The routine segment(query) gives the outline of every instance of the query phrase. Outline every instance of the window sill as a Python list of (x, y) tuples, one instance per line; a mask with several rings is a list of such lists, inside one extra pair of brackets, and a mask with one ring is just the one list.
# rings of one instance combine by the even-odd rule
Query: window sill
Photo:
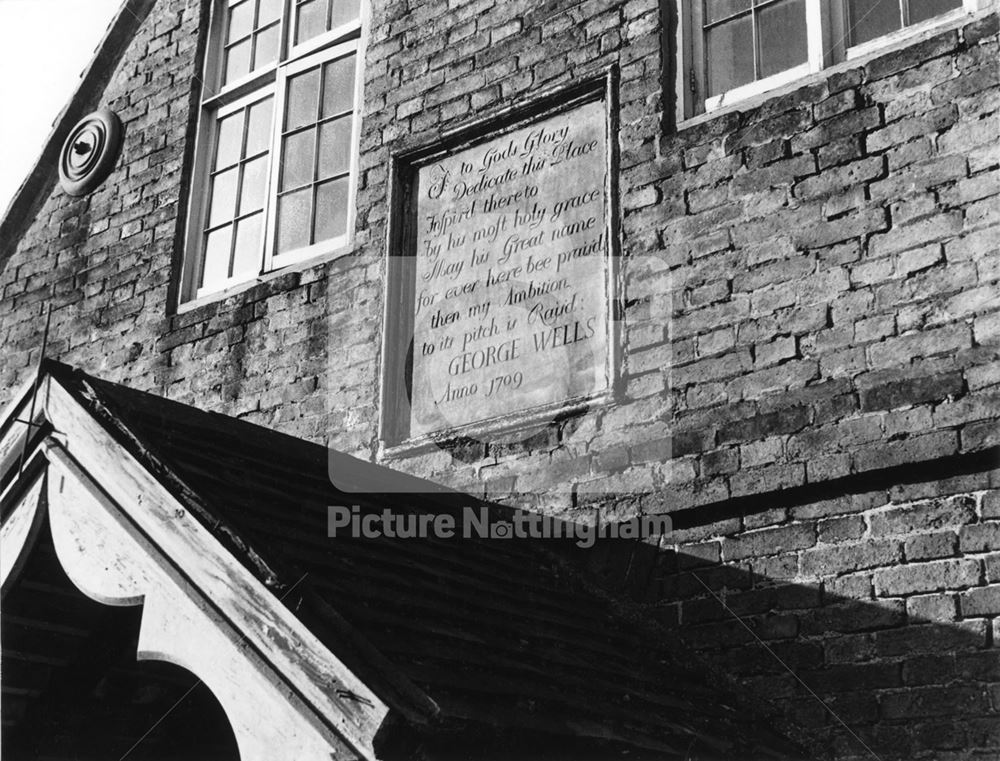
[(833, 75), (865, 66), (872, 61), (943, 34), (957, 30), (997, 12), (1000, 7), (998, 0), (986, 0), (978, 11), (952, 14), (883, 37), (852, 49), (849, 58), (771, 89), (751, 95), (743, 99), (731, 101), (712, 110), (680, 121), (676, 125), (675, 134), (715, 120), (729, 114), (751, 111), (769, 101), (825, 81)]
[(719, 112), (729, 105), (743, 103), (778, 90), (785, 86), (802, 81), (812, 73), (809, 62), (800, 65), (758, 81), (749, 83), (712, 97), (706, 100), (705, 105), (706, 114), (711, 115)]
[[(262, 289), (270, 283), (288, 275), (302, 272), (323, 266), (354, 253), (356, 249), (353, 245), (347, 245), (340, 248), (291, 263), (280, 268), (222, 290), (180, 303), (173, 314), (180, 315), (192, 312), (212, 304), (239, 296), (255, 289)], [(247, 300), (258, 300), (251, 295)]]
[(977, 16), (982, 6), (977, 11), (973, 12), (960, 8), (934, 18), (898, 30), (847, 49), (846, 60), (853, 63), (859, 60), (869, 60), (885, 51), (895, 50), (908, 44), (915, 39), (924, 39), (933, 36), (938, 32), (964, 25), (965, 21)]

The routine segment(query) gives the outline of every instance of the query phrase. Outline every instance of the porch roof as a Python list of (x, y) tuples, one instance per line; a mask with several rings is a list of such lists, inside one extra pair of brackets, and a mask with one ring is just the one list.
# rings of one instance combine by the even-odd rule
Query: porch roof
[[(591, 582), (557, 541), (427, 537), (400, 539), (326, 535), (329, 505), (357, 506), (362, 515), (390, 509), (397, 515), (458, 514), (464, 508), (486, 508), (503, 519), (505, 508), (248, 423), (100, 380), (62, 364), (46, 360), (41, 371), (133, 459), (227, 549), (239, 569), (264, 584), (272, 596), (265, 602), (291, 614), (390, 709), (375, 739), (375, 752), (383, 759), (408, 757), (416, 743), (442, 751), (478, 742), (486, 755), (504, 749), (522, 754), (646, 758), (787, 758), (795, 749), (747, 711), (720, 677), (683, 649), (666, 630)], [(46, 421), (48, 387), (42, 382), (30, 443), (61, 438)], [(12, 441), (16, 415), (26, 418), (27, 396), (0, 423), (0, 435)], [(12, 482), (13, 457), (7, 455), (3, 477)], [(90, 473), (99, 485), (106, 474)]]

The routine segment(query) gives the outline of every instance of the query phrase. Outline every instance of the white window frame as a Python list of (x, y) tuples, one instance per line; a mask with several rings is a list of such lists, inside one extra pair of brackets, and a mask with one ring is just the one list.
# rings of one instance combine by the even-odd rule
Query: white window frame
[[(212, 172), (211, 167), (212, 159), (216, 152), (218, 131), (214, 127), (217, 122), (224, 118), (268, 97), (274, 97), (274, 84), (250, 91), (245, 95), (223, 105), (219, 105), (216, 110), (206, 113), (213, 124), (209, 125), (207, 151), (204, 175), (197, 178), (203, 191), (201, 218), (193, 230), (199, 250), (197, 266), (191, 274), (196, 282), (201, 270), (201, 249), (204, 245), (206, 221), (210, 208), (210, 198), (209, 185)], [(216, 285), (206, 288), (198, 287), (194, 294), (195, 299), (201, 299), (214, 293), (224, 291), (239, 285), (247, 279), (243, 277), (230, 277)], [(266, 182), (270, 187), (271, 173), (274, 163), (269, 152), (268, 159), (268, 169)]]
[[(964, 0), (961, 7), (855, 46), (846, 46), (846, 0), (805, 0), (807, 39), (807, 59), (804, 63), (767, 77), (747, 83), (710, 97), (703, 97), (707, 90), (703, 26), (703, 0), (675, 0), (677, 16), (677, 71), (676, 82), (678, 122), (718, 110), (724, 107), (787, 85), (836, 63), (866, 55), (955, 21), (989, 6), (992, 0)], [(904, 8), (910, 0), (899, 0)]]
[[(337, 237), (279, 254), (276, 252), (277, 238), (277, 205), (279, 189), (277, 178), (269, 182), (266, 211), (267, 227), (264, 256), (265, 270), (270, 271), (320, 256), (330, 251), (344, 250), (352, 241), (356, 207), (355, 201), (359, 155), (360, 109), (356, 96), (352, 117), (352, 149), (350, 163), (347, 223), (345, 233)], [(355, 93), (359, 85), (357, 75), (361, 68), (357, 40), (351, 41), (308, 54), (285, 65), (278, 72), (275, 104), (284, 104), (288, 79), (298, 73), (325, 63), (354, 54), (356, 62)], [(282, 130), (279, 127), (272, 131), (272, 156), (279, 156)], [(278, 162), (272, 162), (272, 168)], [(276, 111), (276, 119), (280, 118)]]
[(845, 53), (845, 58), (849, 60), (860, 57), (902, 41), (909, 37), (938, 27), (947, 25), (973, 12), (983, 9), (987, 4), (988, 0), (963, 0), (963, 6), (914, 24), (907, 24), (910, 0), (900, 0), (903, 11), (904, 25), (899, 29), (866, 42), (847, 47)]
[[(358, 181), (361, 114), (363, 100), (364, 56), (370, 24), (369, 0), (359, 0), (359, 15), (356, 21), (345, 23), (300, 44), (295, 44), (295, 0), (282, 0), (282, 14), (279, 23), (278, 60), (223, 86), (224, 39), (228, 8), (241, 0), (215, 0), (211, 7), (210, 29), (202, 80), (203, 88), (190, 193), (178, 309), (185, 310), (225, 297), (238, 290), (278, 275), (295, 265), (306, 265), (346, 254), (353, 248)], [(296, 73), (350, 55), (355, 56), (355, 72), (346, 232), (338, 237), (279, 254), (275, 254), (278, 183), (282, 127), (288, 79)], [(217, 139), (217, 124), (221, 118), (269, 96), (273, 97), (272, 116), (263, 218), (265, 226), (262, 237), (261, 268), (256, 276), (231, 277), (205, 286), (199, 286), (205, 245), (205, 230), (209, 209), (210, 184)]]

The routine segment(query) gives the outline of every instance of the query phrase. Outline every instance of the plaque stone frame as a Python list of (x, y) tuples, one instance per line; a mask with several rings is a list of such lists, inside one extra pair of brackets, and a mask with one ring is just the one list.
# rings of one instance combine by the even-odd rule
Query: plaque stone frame
[[(400, 151), (391, 157), (389, 210), (384, 295), (383, 334), (380, 375), (379, 457), (389, 458), (410, 455), (453, 442), (501, 439), (507, 441), (519, 431), (533, 429), (613, 402), (621, 396), (621, 357), (618, 295), (622, 288), (617, 260), (620, 255), (617, 118), (617, 68), (609, 67), (598, 75), (572, 86), (538, 95), (531, 102), (473, 122), (443, 135), (439, 140)], [(415, 349), (414, 340), (418, 260), (417, 255), (419, 218), (418, 178), (421, 170), (519, 131), (595, 104), (602, 104), (605, 131), (604, 160), (604, 244), (600, 256), (605, 307), (599, 311), (605, 328), (601, 359), (605, 384), (591, 391), (438, 429), (412, 433), (412, 399)]]

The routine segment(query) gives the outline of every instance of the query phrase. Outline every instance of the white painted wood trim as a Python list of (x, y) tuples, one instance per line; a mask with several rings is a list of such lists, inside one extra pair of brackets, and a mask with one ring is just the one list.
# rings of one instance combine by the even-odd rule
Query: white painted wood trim
[[(36, 375), (32, 374), (30, 378), (22, 384), (0, 414), (0, 486), (2, 486), (10, 471), (19, 463), (25, 439), (31, 436), (31, 427), (24, 422), (30, 414), (30, 402), (34, 387)], [(43, 419), (43, 412), (41, 403), (36, 403), (34, 418), (31, 422), (40, 423)]]
[(30, 377), (22, 383), (0, 413), (0, 428), (5, 427), (16, 415), (18, 408), (24, 404), (30, 397), (35, 381), (36, 375), (33, 373)]
[(808, 59), (810, 72), (818, 72), (826, 65), (825, 55), (823, 13), (820, 0), (805, 0)]
[(45, 516), (44, 473), (37, 476), (34, 482), (25, 490), (0, 527), (0, 589), (4, 595), (16, 581), (29, 555)]
[(253, 649), (245, 646), (245, 637), (208, 604), (191, 583), (178, 572), (58, 444), (47, 445), (51, 472), (48, 482), (50, 525), (57, 555), (70, 580), (87, 596), (108, 605), (143, 605), (137, 656), (138, 660), (163, 660), (185, 668), (206, 684), (220, 702), (234, 731), (242, 761), (273, 761), (280, 758), (319, 760), (353, 759), (357, 757), (283, 681)]
[(768, 91), (799, 79), (810, 73), (812, 64), (808, 59), (807, 61), (794, 67), (762, 79), (756, 80), (711, 97), (704, 101), (706, 112), (711, 112), (724, 106)]
[[(275, 84), (270, 83), (221, 106), (214, 112), (205, 112), (203, 119), (209, 124), (209, 136), (202, 180), (202, 204), (199, 210), (200, 218), (197, 224), (198, 231), (196, 240), (197, 264), (191, 285), (196, 300), (225, 291), (246, 282), (255, 282), (262, 272), (260, 266), (256, 276), (237, 275), (225, 278), (198, 287), (199, 275), (203, 269), (205, 253), (205, 237), (210, 215), (213, 167), (218, 146), (219, 124), (225, 118), (261, 101), (272, 98), (272, 121), (270, 127), (273, 132), (276, 104)], [(269, 149), (266, 155), (267, 169), (265, 177), (265, 196), (270, 192), (269, 187), (276, 169), (275, 160)], [(263, 229), (257, 256), (259, 264), (263, 260), (265, 237)], [(238, 206), (234, 200), (234, 212), (236, 216), (229, 222), (232, 226), (232, 234), (236, 235), (236, 218), (240, 217)], [(233, 167), (241, 174), (247, 159), (241, 157)], [(267, 221), (267, 208), (261, 212), (262, 226)], [(241, 187), (236, 198), (243, 196)], [(219, 223), (214, 229), (220, 229), (223, 223)], [(244, 134), (249, 127), (244, 123)]]
[[(272, 136), (271, 160), (272, 172), (267, 205), (267, 226), (263, 265), (263, 273), (283, 270), (287, 266), (326, 255), (348, 252), (352, 246), (354, 221), (354, 199), (357, 189), (357, 176), (359, 167), (360, 113), (363, 104), (359, 83), (364, 71), (360, 38), (355, 38), (293, 60), (278, 69), (274, 129)], [(277, 222), (282, 160), (282, 146), (288, 96), (288, 80), (301, 72), (347, 56), (354, 56), (354, 102), (351, 119), (352, 126), (351, 145), (352, 149), (348, 176), (349, 192), (346, 228), (343, 233), (333, 238), (281, 253), (277, 251), (278, 237)], [(316, 224), (315, 209), (311, 207), (313, 214), (310, 218), (311, 228)], [(315, 193), (316, 181), (307, 186)]]
[[(698, 79), (704, 76), (700, 37), (696, 30), (700, 25), (700, 3), (676, 0), (679, 23), (677, 47), (677, 129), (683, 129), (712, 117), (712, 112), (724, 109), (748, 109), (758, 106), (764, 96), (774, 97), (789, 91), (788, 86), (803, 87), (815, 80), (805, 78), (812, 74), (828, 75), (862, 62), (857, 59), (866, 59), (898, 47), (911, 44), (950, 27), (972, 22), (980, 15), (1000, 10), (1000, 0), (963, 0), (961, 7), (856, 46), (845, 49), (845, 39), (836, 39), (835, 34), (843, 34), (833, 16), (844, 14), (843, 0), (806, 0), (808, 55), (808, 66), (803, 65), (703, 100), (705, 113), (695, 114), (696, 105), (687, 86), (688, 80), (683, 74), (693, 71)], [(688, 34), (688, 41), (683, 41), (683, 34)]]
[(300, 622), (263, 584), (233, 558), (224, 546), (96, 421), (55, 379), (49, 379), (45, 405), (47, 417), (59, 433), (51, 437), (92, 477), (156, 548), (162, 558), (193, 585), (205, 601), (245, 639), (244, 646), (252, 647), (285, 682), (287, 691), (299, 693), (307, 704), (361, 756), (374, 761), (373, 739), (389, 708)]
[(968, 4), (961, 7), (918, 23), (906, 25), (899, 29), (846, 49), (846, 60), (852, 60), (873, 54), (900, 44), (909, 44), (924, 35), (933, 34), (944, 28), (957, 22), (963, 22), (976, 9), (970, 10)]

